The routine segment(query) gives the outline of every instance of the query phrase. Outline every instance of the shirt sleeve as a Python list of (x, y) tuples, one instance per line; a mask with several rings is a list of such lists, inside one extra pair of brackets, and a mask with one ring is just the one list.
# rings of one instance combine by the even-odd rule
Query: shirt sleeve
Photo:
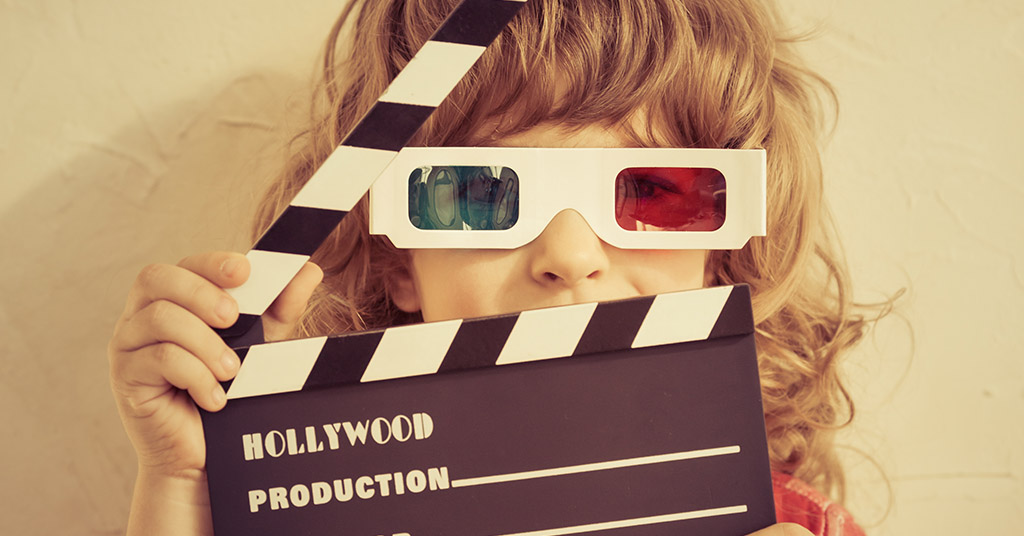
[(806, 528), (816, 536), (864, 536), (864, 531), (841, 505), (835, 503), (808, 484), (789, 475), (773, 472), (772, 477), (777, 521), (781, 523), (785, 522), (796, 523)]

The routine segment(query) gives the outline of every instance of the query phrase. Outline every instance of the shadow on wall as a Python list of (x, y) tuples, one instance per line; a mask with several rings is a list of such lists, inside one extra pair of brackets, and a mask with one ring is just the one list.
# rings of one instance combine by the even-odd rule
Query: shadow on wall
[[(258, 196), (283, 161), (285, 143), (306, 110), (305, 101), (289, 110), (289, 96), (307, 93), (300, 81), (272, 73), (242, 77), (218, 93), (146, 113), (158, 120), (133, 124), (106, 141), (85, 147), (77, 158), (61, 164), (54, 175), (35, 180), (40, 185), (0, 216), (0, 296), (0, 399), (10, 435), (0, 448), (4, 466), (0, 502), (6, 506), (0, 534), (123, 534), (136, 468), (135, 456), (119, 421), (108, 385), (106, 345), (130, 286), (141, 266), (156, 262), (175, 263), (188, 254), (214, 249), (248, 250), (248, 225)], [(193, 118), (178, 129), (184, 116)]]

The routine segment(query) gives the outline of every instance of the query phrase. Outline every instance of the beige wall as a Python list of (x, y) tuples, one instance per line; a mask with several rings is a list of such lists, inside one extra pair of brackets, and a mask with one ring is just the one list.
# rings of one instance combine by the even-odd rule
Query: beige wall
[[(0, 402), (7, 439), (0, 443), (0, 534), (112, 534), (122, 532), (134, 470), (133, 455), (118, 422), (106, 382), (105, 342), (133, 275), (147, 262), (172, 262), (189, 253), (210, 248), (244, 248), (249, 244), (239, 229), (298, 111), (320, 46), (341, 1), (251, 2), (14, 0), (0, 4), (0, 368)], [(819, 37), (805, 46), (810, 60), (838, 87), (842, 117), (826, 155), (832, 202), (862, 300), (907, 287), (898, 318), (887, 321), (850, 361), (851, 387), (859, 403), (857, 424), (843, 436), (851, 469), (851, 508), (873, 534), (1011, 534), (1024, 523), (1024, 345), (1023, 160), (1024, 8), (1016, 0), (916, 2), (791, 0), (784, 2), (796, 23), (819, 26)]]
[[(876, 534), (1019, 534), (1024, 520), (1024, 217), (1024, 133), (1024, 4), (1017, 1), (914, 1), (823, 2), (799, 1), (801, 16), (824, 18), (821, 38), (806, 49), (810, 60), (838, 87), (842, 117), (826, 156), (830, 182), (828, 195), (836, 213), (861, 298), (869, 301), (894, 288), (909, 288), (900, 310), (906, 322), (888, 321), (856, 355), (850, 369), (859, 406), (858, 423), (844, 438), (880, 463), (894, 490), (892, 509)], [(851, 505), (865, 524), (881, 518), (887, 505), (878, 470), (855, 451), (851, 451)]]

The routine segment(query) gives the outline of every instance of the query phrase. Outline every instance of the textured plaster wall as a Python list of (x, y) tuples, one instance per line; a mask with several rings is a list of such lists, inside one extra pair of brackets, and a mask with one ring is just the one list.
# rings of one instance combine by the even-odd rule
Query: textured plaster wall
[(0, 404), (5, 440), (0, 442), (0, 534), (123, 534), (135, 469), (134, 455), (116, 415), (107, 380), (105, 345), (130, 283), (143, 264), (176, 261), (193, 251), (248, 247), (245, 228), (252, 200), (280, 157), (281, 139), (294, 129), (288, 118), (301, 116), (317, 53), (336, 16), (339, 2), (285, 1), (234, 2), (105, 0), (88, 2), (23, 0), (0, 2), (0, 206)]
[[(254, 196), (280, 158), (282, 140), (296, 128), (319, 46), (342, 2), (321, 0), (224, 2), (127, 0), (7, 0), (0, 3), (0, 403), (5, 440), (0, 441), (0, 534), (122, 534), (135, 469), (133, 453), (122, 431), (109, 395), (104, 346), (134, 274), (147, 262), (171, 262), (198, 250), (247, 247), (243, 224)], [(841, 103), (839, 124), (825, 154), (830, 197), (860, 297), (872, 301), (906, 286), (899, 308), (849, 360), (850, 387), (858, 403), (857, 421), (842, 437), (850, 470), (850, 508), (873, 534), (1016, 534), (1024, 521), (1024, 308), (1024, 217), (1023, 105), (1024, 73), (1024, 6), (1015, 0), (914, 2), (790, 0), (783, 2), (798, 27), (818, 27), (818, 36), (804, 46), (811, 63), (835, 84)]]
[[(870, 301), (895, 288), (908, 288), (898, 311), (906, 321), (887, 320), (855, 356), (849, 368), (859, 411), (857, 424), (843, 439), (880, 462), (892, 487), (892, 507), (887, 519), (873, 532), (880, 534), (1020, 534), (1024, 515), (1024, 221), (1024, 133), (1024, 4), (1013, 1), (799, 2), (800, 20), (822, 21), (821, 37), (805, 48), (810, 61), (836, 85), (840, 101), (840, 122), (826, 154), (830, 199), (840, 226), (860, 298)], [(883, 480), (871, 463), (851, 449), (850, 505), (865, 524), (881, 518), (887, 506)]]

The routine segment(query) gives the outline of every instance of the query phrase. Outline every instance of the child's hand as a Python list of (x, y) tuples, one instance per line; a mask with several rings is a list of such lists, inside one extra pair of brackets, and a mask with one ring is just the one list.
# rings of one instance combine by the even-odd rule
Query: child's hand
[(797, 524), (791, 523), (779, 523), (766, 528), (748, 536), (813, 536), (813, 534), (805, 528)]
[[(148, 476), (204, 479), (205, 450), (200, 418), (195, 404), (209, 411), (219, 411), (225, 404), (225, 394), (218, 382), (233, 378), (239, 366), (238, 358), (210, 327), (223, 328), (233, 325), (238, 316), (237, 303), (222, 289), (240, 286), (249, 276), (249, 262), (238, 253), (212, 252), (186, 258), (177, 265), (151, 265), (142, 270), (131, 288), (125, 308), (108, 346), (112, 387), (122, 421), (139, 457), (140, 471)], [(286, 337), (294, 327), (322, 273), (314, 264), (306, 264), (264, 316), (264, 330), (268, 341)]]

